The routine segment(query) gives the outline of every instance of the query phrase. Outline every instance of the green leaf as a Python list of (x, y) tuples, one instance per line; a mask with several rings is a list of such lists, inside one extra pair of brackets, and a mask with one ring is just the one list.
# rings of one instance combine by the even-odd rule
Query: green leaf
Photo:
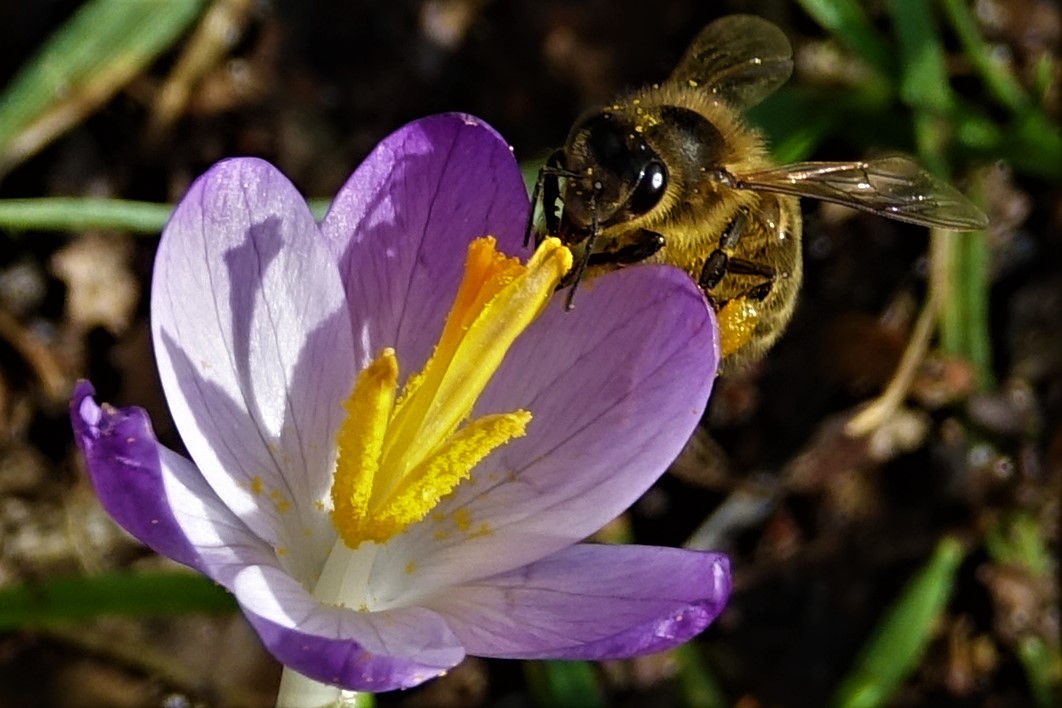
[(236, 609), (236, 603), (230, 594), (207, 578), (190, 572), (166, 572), (136, 573), (125, 572), (78, 578), (67, 578), (3, 588), (0, 592), (0, 631), (51, 623), (84, 620), (104, 615), (158, 616), (183, 614), (193, 612), (228, 612)]
[(179, 38), (204, 8), (205, 0), (88, 0), (46, 43), (20, 71), (0, 96), (0, 174), (5, 173), (97, 109)]
[(831, 704), (843, 708), (867, 708), (886, 704), (894, 691), (917, 664), (934, 631), (935, 626), (951, 593), (956, 573), (965, 553), (958, 541), (952, 538), (944, 538), (939, 543), (928, 563), (910, 580), (893, 606), (889, 609), (863, 649), (853, 669), (840, 686)]

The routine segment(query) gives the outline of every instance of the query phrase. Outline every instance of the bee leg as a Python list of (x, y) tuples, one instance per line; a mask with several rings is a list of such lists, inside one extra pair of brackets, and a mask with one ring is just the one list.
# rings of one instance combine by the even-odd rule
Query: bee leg
[(726, 274), (729, 258), (725, 252), (717, 248), (709, 254), (702, 268), (698, 281), (698, 283), (703, 290), (708, 291), (714, 289)]
[(727, 226), (720, 239), (718, 247), (710, 253), (706, 259), (701, 271), (698, 282), (702, 289), (706, 291), (714, 289), (728, 272), (732, 270), (730, 254), (737, 245), (746, 228), (748, 221), (748, 211), (742, 207)]
[(740, 259), (731, 259), (731, 272), (747, 275), (759, 275), (769, 278), (764, 282), (751, 288), (744, 293), (722, 303), (717, 308), (717, 319), (720, 335), (720, 350), (724, 359), (738, 352), (751, 341), (762, 315), (761, 303), (767, 298), (773, 287), (773, 268)]
[(776, 272), (774, 268), (768, 265), (755, 262), (743, 259), (729, 259), (728, 263), (727, 272), (742, 275), (760, 276), (768, 280), (774, 280), (776, 276)]
[(591, 215), (591, 226), (589, 235), (585, 241), (584, 254), (575, 265), (574, 270), (569, 273), (570, 284), (565, 303), (565, 311), (571, 311), (574, 306), (574, 294), (585, 272), (599, 234), (599, 224), (596, 205), (596, 193), (590, 195), (589, 204)]
[(748, 290), (744, 295), (740, 296), (746, 299), (757, 301), (761, 301), (765, 300), (772, 290), (773, 281), (769, 280)]
[(524, 233), (523, 245), (526, 249), (530, 244), (533, 235), (538, 242), (538, 234), (534, 231), (535, 214), (539, 201), (541, 197), (546, 177), (545, 168), (539, 170), (531, 198), (528, 218)]
[(660, 251), (665, 246), (665, 239), (661, 234), (644, 229), (640, 229), (633, 243), (613, 251), (593, 254), (589, 256), (589, 265), (627, 265), (643, 261)]
[(538, 173), (536, 181), (531, 198), (527, 224), (524, 234), (524, 247), (529, 246), (533, 236), (536, 246), (541, 242), (542, 236), (535, 231), (534, 227), (536, 210), (541, 202), (546, 229), (546, 235), (555, 235), (559, 232), (560, 224), (560, 218), (556, 210), (557, 201), (560, 197), (559, 177), (568, 176), (567, 171), (563, 167), (563, 153), (560, 149), (552, 153)]
[(734, 274), (763, 277), (766, 281), (751, 288), (739, 297), (761, 301), (765, 299), (770, 293), (777, 274), (774, 268), (768, 265), (742, 259), (729, 259), (727, 272)]

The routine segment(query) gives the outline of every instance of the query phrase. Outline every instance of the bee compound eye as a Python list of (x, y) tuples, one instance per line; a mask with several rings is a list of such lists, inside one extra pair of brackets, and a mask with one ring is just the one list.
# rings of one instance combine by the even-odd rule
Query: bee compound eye
[(646, 164), (632, 193), (628, 202), (628, 208), (631, 213), (637, 215), (644, 214), (657, 205), (666, 191), (668, 178), (667, 171), (663, 163), (657, 160), (651, 160)]

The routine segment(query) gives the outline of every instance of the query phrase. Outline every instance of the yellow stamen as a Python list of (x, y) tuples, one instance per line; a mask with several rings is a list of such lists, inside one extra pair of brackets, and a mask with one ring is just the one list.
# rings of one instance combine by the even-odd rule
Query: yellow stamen
[(337, 528), (347, 528), (353, 521), (365, 517), (371, 496), (389, 420), (392, 412), (398, 375), (397, 359), (393, 349), (388, 348), (358, 374), (352, 393), (343, 406), (347, 414), (337, 436), (338, 447), (337, 468), (331, 491), (333, 504), (332, 521)]
[(397, 395), (398, 363), (394, 350), (386, 350), (360, 373), (345, 407), (347, 416), (337, 436), (339, 451), (332, 489), (332, 522), (348, 548), (355, 548), (364, 541), (384, 542), (408, 526), (425, 518), (444, 496), (452, 492), (491, 451), (524, 433), (532, 415), (522, 409), (467, 421), (476, 402), (518, 335), (536, 318), (571, 265), (571, 253), (556, 239), (546, 239), (525, 266), (494, 251), (494, 239), (482, 238), (470, 243), (464, 276), (437, 346), (422, 372), (409, 377), (403, 392)]
[(415, 469), (403, 479), (388, 497), (388, 503), (378, 510), (361, 525), (361, 536), (369, 540), (380, 542), (399, 532), (407, 526), (424, 518), (430, 510), (423, 507), (426, 500), (436, 502), (451, 492), (488, 453), (510, 440), (524, 435), (531, 416), (530, 412), (519, 410), (511, 413), (488, 416), (473, 420), (452, 435)]

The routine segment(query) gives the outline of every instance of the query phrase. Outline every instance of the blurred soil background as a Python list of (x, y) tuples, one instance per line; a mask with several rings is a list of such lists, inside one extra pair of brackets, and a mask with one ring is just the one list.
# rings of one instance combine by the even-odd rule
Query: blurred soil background
[[(200, 3), (163, 51), (98, 99), (89, 90), (63, 107), (76, 117), (52, 138), (45, 120), (39, 147), (0, 158), (0, 198), (93, 197), (175, 203), (193, 178), (223, 156), (258, 155), (273, 161), (309, 197), (330, 197), (378, 140), (411, 119), (446, 110), (474, 113), (501, 131), (528, 169), (560, 143), (577, 114), (625, 89), (665, 78), (701, 26), (728, 12), (755, 12), (779, 24), (795, 44), (796, 70), (792, 84), (751, 114), (790, 159), (851, 159), (895, 151), (932, 158), (987, 210), (993, 226), (978, 238), (982, 278), (958, 275), (958, 291), (972, 283), (987, 336), (971, 356), (938, 336), (914, 363), (904, 396), (856, 437), (844, 431), (854, 414), (887, 387), (917, 329), (936, 263), (928, 231), (836, 207), (804, 201), (806, 282), (793, 325), (762, 364), (719, 381), (703, 429), (667, 476), (605, 536), (649, 543), (714, 547), (732, 553), (736, 592), (723, 617), (686, 651), (594, 666), (585, 675), (597, 705), (821, 706), (831, 702), (918, 573), (938, 573), (928, 619), (900, 618), (926, 638), (884, 703), (899, 706), (1049, 706), (1059, 685), (1059, 512), (1062, 478), (1062, 192), (1053, 154), (1005, 137), (1018, 124), (988, 89), (939, 7), (933, 10), (950, 88), (996, 141), (943, 131), (944, 142), (926, 143), (906, 87), (872, 80), (873, 69), (806, 12), (815, 2), (396, 0), (392, 2), (218, 0)], [(99, 509), (73, 449), (66, 408), (73, 381), (90, 377), (102, 401), (146, 407), (163, 442), (180, 449), (151, 361), (147, 291), (158, 231), (78, 227), (66, 229), (0, 227), (0, 589), (171, 568), (119, 531)], [(225, 611), (150, 618), (108, 617), (0, 623), (0, 706), (269, 705), (280, 673), (236, 612)], [(1052, 0), (979, 0), (971, 5), (977, 32), (1050, 126), (1058, 127), (1062, 9)], [(566, 704), (550, 683), (559, 667), (474, 659), (424, 688), (378, 697), (379, 705), (521, 706)], [(0, 1), (0, 91), (81, 5), (73, 0), (32, 2)], [(899, 1), (862, 3), (894, 62), (904, 54), (892, 24)]]

